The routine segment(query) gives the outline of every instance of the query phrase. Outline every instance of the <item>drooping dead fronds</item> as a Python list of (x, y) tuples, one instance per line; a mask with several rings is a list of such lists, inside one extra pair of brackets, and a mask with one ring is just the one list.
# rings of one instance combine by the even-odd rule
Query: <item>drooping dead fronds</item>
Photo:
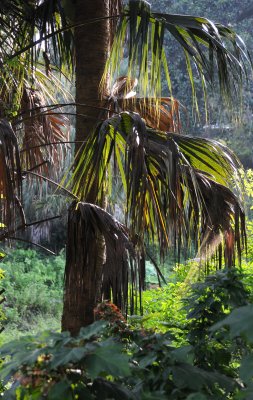
[(22, 190), (22, 181), (21, 170), (17, 140), (10, 124), (5, 120), (1, 120), (0, 123), (0, 229), (1, 233), (8, 231), (15, 231), (18, 222), (24, 224), (22, 207), (20, 202)]
[(156, 98), (158, 99), (150, 98), (141, 98), (137, 97), (132, 99), (123, 99), (123, 101), (118, 100), (118, 104), (120, 105), (120, 110), (125, 111), (129, 111), (136, 112), (144, 119), (147, 126), (151, 128), (163, 131), (177, 132), (178, 133), (180, 132), (181, 128), (180, 108), (184, 111), (184, 107), (180, 104), (178, 100), (168, 97)]
[[(137, 305), (136, 303), (137, 297), (135, 291), (141, 289), (144, 284), (144, 275), (141, 268), (141, 264), (136, 257), (134, 246), (129, 237), (129, 233), (125, 226), (114, 219), (111, 215), (101, 208), (93, 204), (78, 202), (74, 202), (69, 209), (67, 248), (65, 277), (66, 281), (65, 306), (66, 310), (71, 310), (71, 303), (79, 310), (83, 307), (83, 319), (89, 314), (84, 305), (88, 305), (89, 309), (93, 309), (96, 303), (103, 300), (111, 300), (125, 312), (136, 309)], [(105, 245), (105, 258), (103, 263), (102, 270), (97, 268), (98, 264), (97, 257), (102, 257), (98, 250), (102, 235)], [(129, 282), (131, 286), (130, 291), (132, 295), (128, 305), (129, 286)], [(97, 288), (98, 281), (100, 284)]]
[[(44, 174), (51, 177), (53, 172), (56, 176), (59, 171), (66, 152), (66, 146), (64, 143), (69, 140), (69, 121), (64, 115), (48, 112), (47, 108), (43, 110), (43, 106), (46, 106), (45, 100), (40, 92), (32, 89), (25, 89), (23, 94), (22, 103), (22, 123), (24, 128), (24, 132), (22, 144), (22, 156), (21, 160), (26, 170), (31, 170), (35, 168), (39, 174)], [(63, 142), (62, 146), (57, 145), (43, 146), (46, 143)], [(49, 168), (53, 166), (55, 168)]]

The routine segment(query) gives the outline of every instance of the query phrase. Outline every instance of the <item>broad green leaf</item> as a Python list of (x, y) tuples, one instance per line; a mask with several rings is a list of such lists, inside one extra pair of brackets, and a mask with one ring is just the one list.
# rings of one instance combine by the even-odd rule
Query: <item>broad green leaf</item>
[(163, 393), (165, 392), (161, 391), (151, 391), (149, 392), (145, 391), (145, 392), (141, 394), (141, 399), (144, 400), (167, 400), (168, 398), (168, 396)]
[(54, 385), (49, 391), (47, 399), (50, 400), (63, 400), (61, 399), (68, 400), (72, 400), (73, 398), (73, 393), (71, 388), (70, 383), (65, 380), (62, 380)]
[(188, 388), (193, 390), (198, 391), (204, 387), (212, 387), (218, 384), (221, 387), (227, 391), (232, 390), (234, 385), (233, 381), (229, 378), (216, 372), (209, 372), (199, 368), (192, 366), (188, 364), (184, 364), (172, 367), (173, 379), (177, 387), (181, 389)]
[(87, 348), (85, 347), (68, 348), (66, 347), (61, 350), (56, 352), (52, 359), (50, 363), (50, 367), (53, 369), (56, 369), (61, 366), (66, 366), (69, 364), (75, 364), (79, 362), (85, 355), (87, 352)]
[(211, 331), (214, 332), (221, 328), (226, 326), (230, 328), (230, 337), (245, 336), (252, 344), (253, 340), (253, 304), (251, 304), (246, 306), (240, 307), (232, 311), (228, 317), (216, 324), (211, 328)]
[(251, 379), (252, 381), (253, 373), (253, 355), (249, 355), (245, 357), (244, 357), (241, 364), (239, 371), (239, 375), (243, 382), (250, 383)]
[(129, 358), (127, 355), (122, 353), (122, 347), (118, 344), (114, 343), (112, 339), (103, 342), (97, 347), (93, 353), (87, 356), (85, 363), (87, 370), (90, 376), (94, 378), (103, 373), (107, 373), (108, 375), (119, 376), (126, 376), (130, 374), (130, 370), (128, 362)]
[(157, 353), (150, 352), (150, 353), (145, 356), (140, 360), (139, 365), (142, 368), (146, 368), (147, 366), (151, 366), (157, 359)]
[(170, 353), (171, 355), (176, 361), (189, 363), (192, 364), (193, 362), (193, 350), (191, 346), (184, 346), (174, 350)]
[(86, 327), (82, 327), (79, 334), (78, 338), (85, 340), (87, 340), (93, 337), (94, 336), (96, 336), (103, 331), (108, 324), (106, 321), (97, 321), (92, 324)]
[[(137, 400), (135, 395), (121, 383), (118, 384), (118, 383), (101, 378), (94, 380), (93, 387), (93, 389), (96, 394), (96, 399), (99, 400), (107, 399), (122, 400)], [(86, 400), (86, 396), (85, 399)]]

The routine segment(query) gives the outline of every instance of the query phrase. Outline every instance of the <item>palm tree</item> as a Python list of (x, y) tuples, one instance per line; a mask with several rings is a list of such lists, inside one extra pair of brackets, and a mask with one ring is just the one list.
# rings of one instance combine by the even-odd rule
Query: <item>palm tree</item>
[[(15, 93), (24, 94), (24, 75), (33, 79), (39, 64), (34, 52), (43, 41), (46, 71), (50, 74), (51, 66), (46, 52), (52, 46), (58, 67), (70, 66), (73, 59), (71, 29), (75, 29), (74, 35), (76, 66), (77, 140), (86, 141), (82, 151), (77, 147), (76, 167), (70, 185), (76, 199), (69, 211), (63, 326), (74, 334), (93, 320), (93, 308), (98, 300), (112, 297), (114, 302), (123, 309), (133, 311), (137, 307), (135, 290), (142, 289), (145, 275), (145, 235), (159, 243), (162, 255), (171, 245), (180, 255), (180, 249), (192, 243), (204, 254), (209, 252), (214, 243), (218, 243), (217, 257), (221, 265), (223, 257), (228, 266), (233, 266), (237, 247), (239, 257), (244, 240), (244, 216), (240, 201), (230, 189), (236, 185), (236, 171), (239, 166), (237, 159), (225, 148), (215, 142), (185, 137), (178, 133), (177, 102), (172, 98), (161, 98), (161, 75), (165, 75), (170, 93), (172, 89), (167, 59), (163, 46), (164, 35), (166, 31), (179, 43), (184, 53), (196, 108), (197, 98), (194, 86), (194, 69), (199, 73), (205, 94), (208, 82), (214, 84), (216, 79), (227, 103), (239, 92), (245, 70), (246, 50), (240, 40), (231, 29), (198, 17), (152, 13), (146, 1), (132, 1), (121, 13), (120, 2), (116, 0), (76, 1), (74, 13), (70, 12), (68, 21), (63, 9), (68, 10), (66, 1), (47, 0), (38, 3), (14, 0), (3, 4), (0, 15), (8, 15), (8, 23), (2, 18), (4, 36), (1, 40), (4, 44), (3, 65), (12, 72), (3, 74), (3, 82), (16, 74), (17, 78), (8, 80), (8, 85), (2, 85), (5, 97), (11, 81)], [(10, 227), (12, 203), (20, 210), (20, 202), (21, 168), (15, 136), (8, 127), (10, 150), (5, 142), (7, 135), (1, 137), (2, 167), (1, 185), (3, 209), (4, 238), (16, 228)], [(126, 202), (126, 216), (124, 224), (116, 221), (103, 207), (114, 183), (121, 181)], [(122, 79), (117, 79), (114, 87), (112, 82), (120, 74), (119, 65), (127, 42), (128, 70), (124, 91), (117, 88)], [(139, 97), (127, 99), (135, 77), (139, 80)], [(111, 48), (111, 38), (120, 12), (120, 18), (114, 43)], [(19, 41), (13, 41), (17, 30), (21, 33)], [(128, 307), (128, 281), (132, 282)], [(34, 41), (35, 31), (40, 38)], [(145, 118), (146, 125), (137, 112)], [(12, 36), (7, 41), (9, 31)], [(110, 50), (110, 59), (106, 62)]]
[[(175, 246), (179, 256), (181, 247), (195, 243), (196, 249), (201, 242), (201, 254), (213, 252), (214, 243), (218, 249), (216, 255), (221, 265), (223, 257), (227, 266), (232, 266), (235, 261), (235, 247), (240, 255), (245, 235), (243, 210), (239, 201), (230, 189), (234, 184), (235, 171), (240, 167), (237, 159), (226, 149), (215, 142), (188, 138), (175, 134), (173, 120), (168, 114), (175, 115), (175, 102), (170, 100), (171, 109), (165, 109), (170, 99), (160, 99), (162, 68), (171, 92), (171, 84), (168, 66), (163, 44), (165, 29), (178, 41), (184, 51), (189, 76), (192, 86), (194, 102), (197, 108), (197, 98), (194, 86), (193, 68), (197, 69), (202, 81), (204, 94), (208, 83), (214, 83), (216, 74), (221, 92), (227, 102), (231, 104), (231, 95), (239, 91), (241, 80), (245, 70), (243, 60), (247, 53), (240, 39), (227, 27), (216, 25), (205, 19), (187, 16), (153, 14), (146, 2), (131, 1), (122, 14), (119, 27), (103, 77), (101, 88), (104, 97), (108, 93), (105, 109), (120, 111), (125, 110), (138, 111), (146, 119), (147, 127), (135, 113), (121, 113), (101, 123), (89, 137), (82, 154), (78, 159), (72, 181), (73, 192), (78, 198), (70, 210), (69, 219), (63, 324), (63, 329), (70, 329), (75, 335), (81, 327), (93, 321), (93, 310), (97, 301), (110, 298), (125, 311), (134, 311), (137, 307), (134, 289), (142, 289), (144, 284), (145, 234), (159, 242), (162, 255), (169, 246)], [(93, 203), (101, 206), (113, 186), (113, 181), (121, 180), (126, 202), (126, 213), (125, 224), (115, 223), (107, 213)], [(117, 86), (121, 81), (120, 77), (113, 86), (113, 79), (119, 75), (119, 68), (126, 42), (128, 43), (128, 77), (139, 77), (139, 91), (145, 97), (124, 101), (128, 96), (133, 80), (125, 77), (125, 90), (118, 91)], [(128, 301), (129, 290), (127, 283), (132, 282), (129, 306)], [(173, 130), (168, 133), (157, 131), (162, 126), (164, 131)], [(97, 93), (98, 87), (92, 89), (91, 93)], [(226, 41), (230, 45), (231, 51), (225, 46)], [(108, 16), (108, 7), (104, 15)]]

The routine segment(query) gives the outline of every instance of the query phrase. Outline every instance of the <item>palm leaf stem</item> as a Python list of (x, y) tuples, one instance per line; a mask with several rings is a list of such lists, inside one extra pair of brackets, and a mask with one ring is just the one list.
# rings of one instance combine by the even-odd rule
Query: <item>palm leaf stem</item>
[(22, 171), (22, 174), (25, 175), (29, 174), (37, 177), (47, 181), (55, 186), (57, 186), (57, 188), (64, 191), (73, 198), (77, 200), (79, 200), (78, 196), (77, 196), (69, 190), (60, 184), (56, 182), (51, 179), (40, 174), (36, 173), (32, 171), (24, 170), (26, 171)]
[(86, 141), (86, 140), (84, 141), (60, 141), (44, 143), (42, 144), (29, 147), (24, 148), (20, 150), (20, 153), (24, 152), (38, 148), (43, 147), (55, 145), (68, 144), (83, 143), (83, 145)]
[(108, 20), (120, 18), (122, 14), (117, 14), (119, 15), (114, 15), (110, 16), (91, 19), (81, 23), (73, 24), (63, 27), (51, 33), (49, 33), (38, 39), (29, 44), (13, 54), (7, 57), (6, 61), (10, 61), (15, 58), (37, 46), (44, 41), (45, 41), (61, 33), (74, 29), (91, 24), (96, 23), (103, 20)]
[(43, 250), (52, 255), (56, 256), (56, 253), (47, 248), (40, 244), (33, 242), (32, 241), (17, 237), (11, 236), (9, 236), (8, 239), (11, 240), (19, 241), (30, 244), (30, 245), (35, 246)]

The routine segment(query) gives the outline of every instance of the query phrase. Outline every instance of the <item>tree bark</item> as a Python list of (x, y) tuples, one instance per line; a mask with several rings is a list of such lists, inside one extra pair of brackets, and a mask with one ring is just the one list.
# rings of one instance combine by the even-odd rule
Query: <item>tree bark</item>
[[(110, 31), (109, 17), (110, 0), (76, 0), (76, 23), (80, 23), (97, 18), (103, 18), (99, 21), (93, 22), (76, 29), (75, 34), (76, 56), (76, 89), (77, 115), (81, 115), (77, 117), (76, 126), (76, 141), (84, 141), (94, 128), (97, 123), (101, 113), (98, 109), (82, 106), (82, 104), (87, 104), (90, 106), (98, 107), (102, 106), (101, 95), (99, 92), (99, 87), (109, 53)], [(78, 150), (80, 145), (78, 143), (75, 150)]]
[[(108, 17), (110, 10), (110, 0), (76, 0), (75, 4), (76, 10), (76, 16), (75, 20), (77, 24), (97, 18), (102, 19), (77, 28), (74, 35), (76, 56), (76, 101), (77, 105), (76, 136), (76, 141), (85, 141), (98, 122), (102, 112), (97, 108), (85, 107), (85, 104), (96, 107), (101, 107), (102, 102), (99, 87), (109, 52), (110, 36), (110, 25)], [(85, 252), (85, 238), (80, 216), (76, 207), (71, 207), (69, 211), (68, 233), (66, 257), (64, 303), (62, 321), (62, 330), (69, 330), (73, 336), (79, 333), (80, 328), (93, 322), (94, 318), (93, 310), (99, 300), (100, 287), (104, 254), (104, 240), (100, 233), (96, 231), (92, 251), (95, 256), (88, 259), (83, 256)], [(96, 188), (94, 187), (90, 196), (85, 201), (94, 203), (96, 199)], [(76, 144), (76, 155), (78, 160), (80, 145)]]
[[(69, 330), (72, 335), (77, 335), (81, 327), (91, 324), (94, 320), (94, 307), (99, 301), (100, 292), (98, 289), (98, 285), (101, 280), (102, 269), (100, 268), (103, 264), (104, 248), (100, 233), (89, 225), (89, 221), (83, 221), (81, 213), (75, 201), (69, 209), (68, 222), (68, 229), (66, 255), (65, 280), (64, 307), (62, 319), (62, 331)], [(99, 249), (102, 243), (103, 248)]]

